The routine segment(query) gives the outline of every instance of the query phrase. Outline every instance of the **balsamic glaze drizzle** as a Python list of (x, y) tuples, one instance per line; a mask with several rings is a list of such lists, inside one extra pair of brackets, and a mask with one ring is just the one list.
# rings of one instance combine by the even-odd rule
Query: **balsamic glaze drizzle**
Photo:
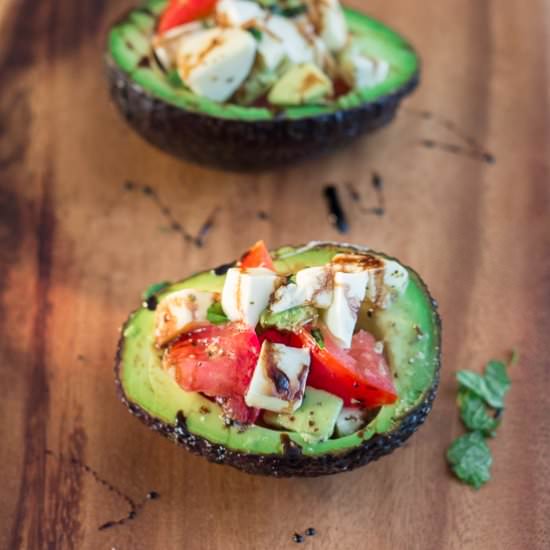
[(432, 139), (421, 139), (420, 143), (423, 147), (431, 149), (437, 149), (452, 154), (463, 156), (491, 164), (495, 163), (495, 157), (490, 153), (473, 149), (468, 149), (456, 144), (449, 143), (431, 140)]
[(430, 139), (422, 139), (419, 144), (427, 148), (436, 149), (449, 153), (463, 156), (491, 164), (496, 162), (495, 156), (490, 152), (472, 136), (467, 133), (453, 121), (443, 116), (430, 111), (410, 108), (404, 108), (405, 112), (425, 120), (432, 120), (441, 127), (445, 129), (465, 144), (465, 146), (457, 145)]
[(125, 191), (140, 191), (155, 204), (168, 223), (169, 229), (180, 234), (184, 242), (194, 244), (198, 249), (204, 246), (206, 237), (214, 226), (215, 222), (215, 218), (221, 208), (215, 208), (202, 225), (196, 235), (194, 235), (187, 231), (180, 222), (176, 219), (171, 210), (161, 199), (155, 189), (148, 185), (140, 184), (128, 180), (124, 184)]
[(372, 207), (366, 207), (361, 204), (362, 198), (360, 193), (353, 183), (349, 182), (346, 183), (346, 187), (351, 200), (356, 203), (359, 203), (361, 212), (365, 214), (373, 214), (379, 216), (383, 216), (385, 213), (385, 199), (383, 185), (383, 180), (381, 176), (378, 172), (373, 172), (371, 178), (371, 184), (376, 194), (376, 206)]
[(147, 309), (151, 311), (155, 311), (158, 305), (158, 299), (156, 295), (152, 295), (144, 301), (143, 305)]
[(349, 227), (346, 214), (343, 209), (338, 190), (336, 186), (331, 184), (325, 186), (323, 191), (329, 214), (329, 219), (333, 226), (341, 233), (345, 233), (348, 231)]
[(218, 266), (212, 270), (214, 274), (218, 276), (225, 275), (230, 268), (235, 266), (235, 262), (229, 262), (231, 263), (222, 264)]
[(145, 504), (147, 500), (155, 500), (161, 497), (157, 491), (150, 491), (142, 501), (136, 503), (133, 499), (111, 483), (100, 476), (100, 474), (88, 465), (73, 457), (66, 457), (62, 454), (55, 454), (51, 449), (46, 449), (45, 454), (59, 461), (68, 463), (78, 468), (87, 473), (99, 484), (117, 496), (127, 504), (129, 508), (127, 515), (118, 519), (108, 521), (98, 526), (98, 530), (103, 530), (124, 524), (128, 521), (135, 519)]
[(204, 245), (204, 241), (207, 235), (213, 227), (215, 223), (215, 219), (220, 209), (219, 207), (216, 207), (201, 226), (194, 240), (195, 245), (200, 248)]
[(173, 215), (170, 208), (163, 203), (158, 194), (150, 185), (139, 184), (132, 181), (127, 181), (123, 184), (126, 191), (133, 191), (137, 190), (142, 192), (146, 196), (155, 204), (169, 224), (170, 228), (174, 231), (180, 233), (185, 242), (193, 242), (194, 239), (192, 235), (188, 233)]

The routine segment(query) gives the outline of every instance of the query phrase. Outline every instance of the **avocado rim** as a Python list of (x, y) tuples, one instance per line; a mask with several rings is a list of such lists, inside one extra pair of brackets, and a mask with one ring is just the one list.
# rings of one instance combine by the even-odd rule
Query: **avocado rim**
[[(400, 447), (423, 423), (431, 410), (438, 389), (441, 365), (441, 319), (439, 315), (437, 303), (432, 297), (426, 284), (414, 270), (405, 264), (400, 264), (416, 276), (423, 292), (431, 304), (437, 334), (435, 343), (437, 348), (435, 368), (431, 385), (425, 392), (423, 399), (412, 409), (402, 416), (398, 425), (388, 432), (378, 433), (354, 447), (338, 453), (327, 453), (316, 456), (303, 455), (300, 448), (285, 433), (281, 433), (281, 440), (284, 452), (280, 454), (249, 453), (233, 450), (222, 445), (214, 443), (189, 431), (182, 413), (178, 413), (175, 426), (168, 424), (154, 417), (126, 396), (120, 375), (124, 345), (124, 329), (134, 313), (132, 312), (123, 326), (116, 353), (114, 371), (118, 397), (126, 406), (130, 412), (148, 426), (194, 454), (199, 455), (216, 464), (225, 464), (251, 474), (267, 475), (275, 477), (315, 477), (349, 471), (374, 461)], [(366, 250), (349, 244), (325, 241), (314, 243), (318, 246), (327, 246), (336, 244), (364, 251)], [(393, 258), (369, 249), (371, 253), (380, 254), (389, 259)], [(292, 247), (300, 250), (301, 245)]]

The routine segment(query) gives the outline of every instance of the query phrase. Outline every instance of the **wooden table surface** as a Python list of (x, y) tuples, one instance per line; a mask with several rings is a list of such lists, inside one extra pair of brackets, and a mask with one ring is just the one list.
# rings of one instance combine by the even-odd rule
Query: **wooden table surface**
[[(543, 0), (504, 3), (455, 0), (376, 0), (354, 3), (396, 27), (412, 40), (423, 57), (423, 83), (391, 126), (332, 156), (276, 171), (244, 175), (213, 171), (175, 160), (149, 146), (128, 129), (109, 102), (102, 70), (102, 45), (106, 27), (131, 1), (5, 0), (0, 4), (0, 383), (0, 549), (280, 549), (296, 547), (291, 534), (313, 526), (318, 533), (304, 542), (304, 549), (550, 549), (550, 373), (550, 231), (549, 8)], [(321, 479), (282, 480), (254, 477), (193, 457), (140, 424), (116, 399), (112, 368), (119, 327), (149, 282), (177, 278), (231, 259), (260, 236), (273, 247), (316, 239), (342, 239), (390, 252), (418, 269), (439, 301), (444, 324), (444, 367), (439, 395), (427, 423), (402, 450), (361, 470)], [(461, 368), (480, 369), (487, 359), (504, 356), (513, 346), (520, 350), (521, 362), (510, 372), (513, 382), (502, 428), (490, 445), (494, 454), (493, 480), (478, 493), (450, 478), (443, 456), (447, 445), (463, 431), (456, 412), (454, 370)], [(124, 189), (127, 181), (150, 186), (186, 231), (196, 235), (213, 210), (219, 209), (202, 248), (184, 241), (149, 194)], [(69, 458), (75, 458), (137, 502), (153, 489), (161, 498), (147, 503), (133, 522), (101, 532), (97, 526), (128, 513), (127, 501)], [(340, 234), (329, 222), (322, 191), (328, 181), (337, 185), (351, 225), (348, 234)], [(421, 146), (425, 140), (460, 146), (456, 152)], [(383, 197), (370, 185), (373, 171), (383, 178)], [(368, 213), (383, 198), (385, 216)], [(347, 181), (362, 195), (360, 203), (353, 200)], [(494, 154), (496, 163), (485, 162), (478, 152)], [(462, 135), (475, 136), (475, 148)]]

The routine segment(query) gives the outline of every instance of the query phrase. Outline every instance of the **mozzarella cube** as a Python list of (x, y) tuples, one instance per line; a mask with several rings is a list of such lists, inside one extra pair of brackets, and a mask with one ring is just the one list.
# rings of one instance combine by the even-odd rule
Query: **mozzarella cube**
[(157, 345), (162, 346), (186, 330), (192, 323), (199, 322), (207, 321), (207, 311), (217, 298), (218, 293), (188, 289), (184, 289), (167, 295), (159, 302), (155, 311), (155, 336)]
[(353, 273), (339, 272), (334, 273), (334, 282), (333, 299), (329, 308), (325, 310), (323, 315), (324, 321), (331, 333), (335, 337), (342, 348), (347, 349), (351, 346), (351, 342), (359, 310), (365, 295), (369, 277), (368, 271), (352, 272)]
[(403, 293), (408, 284), (408, 273), (407, 269), (397, 262), (392, 260), (386, 260), (384, 270), (384, 285), (389, 289), (398, 293)]
[(153, 49), (159, 62), (166, 70), (170, 70), (176, 66), (177, 55), (181, 40), (187, 35), (202, 30), (203, 28), (200, 22), (196, 21), (177, 26), (160, 35), (154, 36), (152, 40)]
[(245, 270), (238, 268), (231, 268), (227, 271), (221, 299), (222, 307), (225, 313), (231, 321), (241, 321), (252, 327), (256, 326), (263, 311), (269, 304), (272, 295), (283, 278), (267, 268), (249, 268)]
[(228, 100), (240, 86), (250, 72), (255, 58), (257, 43), (249, 32), (235, 28), (215, 28), (190, 35), (181, 42), (178, 54), (178, 71), (181, 79), (195, 94), (206, 97), (214, 101), (221, 102)]
[(341, 6), (338, 0), (318, 0), (319, 3), (318, 7), (320, 14), (320, 35), (327, 47), (332, 52), (337, 52), (342, 50), (346, 45), (348, 41), (348, 30), (343, 11)]
[(283, 47), (288, 57), (292, 62), (298, 64), (313, 61), (314, 54), (312, 49), (299, 31), (295, 24), (287, 18), (276, 15), (271, 15), (266, 21), (264, 34), (270, 35), (273, 39), (278, 40)]
[(366, 422), (367, 414), (366, 410), (344, 406), (336, 420), (335, 427), (336, 434), (338, 437), (342, 437), (353, 434), (364, 426)]
[(409, 275), (407, 269), (397, 262), (393, 260), (389, 260), (382, 257), (369, 254), (337, 254), (332, 258), (331, 263), (334, 270), (348, 273), (366, 271), (369, 273), (366, 296), (373, 303), (381, 307), (387, 307), (393, 298), (403, 293), (407, 289)]
[(372, 87), (382, 82), (387, 78), (390, 68), (389, 63), (384, 60), (368, 57), (355, 50), (351, 50), (342, 55), (340, 59), (340, 73), (342, 77), (348, 85), (354, 88), (367, 88)]
[(299, 291), (303, 293), (305, 302), (321, 309), (326, 309), (331, 305), (333, 294), (333, 274), (330, 266), (319, 266), (306, 268), (301, 270), (296, 273), (296, 283)]
[(274, 313), (285, 311), (294, 307), (300, 306), (305, 303), (304, 294), (295, 283), (288, 283), (290, 284), (280, 286), (275, 292), (269, 309)]
[(392, 300), (396, 297), (404, 293), (407, 287), (409, 278), (407, 269), (397, 262), (392, 260), (382, 260), (383, 264), (381, 268), (376, 269), (372, 271), (367, 290), (367, 298), (372, 302), (382, 308), (388, 307)]
[(220, 26), (238, 27), (250, 25), (257, 21), (265, 19), (266, 13), (256, 2), (244, 0), (221, 0), (216, 7), (216, 20)]
[(281, 40), (272, 36), (266, 32), (264, 32), (258, 45), (258, 55), (264, 67), (270, 70), (275, 70), (283, 61), (287, 55), (286, 50)]
[(308, 348), (293, 348), (280, 344), (272, 343), (265, 340), (262, 345), (259, 358), (249, 386), (245, 395), (245, 401), (248, 406), (276, 412), (293, 412), (299, 408), (302, 403), (310, 362), (310, 353)]

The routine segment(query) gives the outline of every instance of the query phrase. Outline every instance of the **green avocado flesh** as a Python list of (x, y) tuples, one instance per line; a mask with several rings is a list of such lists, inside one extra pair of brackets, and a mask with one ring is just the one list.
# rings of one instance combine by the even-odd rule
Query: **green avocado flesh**
[[(281, 434), (285, 433), (301, 447), (304, 455), (315, 456), (349, 450), (378, 433), (385, 433), (397, 427), (403, 418), (425, 398), (434, 381), (439, 359), (439, 329), (438, 318), (428, 293), (415, 272), (409, 270), (409, 283), (405, 292), (386, 309), (375, 309), (371, 317), (361, 310), (357, 326), (373, 333), (378, 340), (383, 340), (387, 359), (393, 374), (399, 398), (396, 403), (382, 407), (377, 415), (367, 426), (355, 433), (341, 438), (318, 441), (309, 433), (286, 432), (257, 425), (250, 426), (243, 430), (237, 426), (226, 426), (219, 406), (197, 392), (185, 392), (161, 366), (161, 356), (154, 339), (154, 312), (143, 307), (131, 315), (123, 330), (118, 376), (126, 399), (130, 404), (137, 405), (151, 416), (167, 424), (176, 425), (176, 414), (181, 410), (186, 420), (186, 427), (191, 433), (236, 451), (258, 454), (277, 454), (283, 452)], [(305, 267), (327, 264), (336, 253), (358, 251), (349, 247), (325, 243), (309, 245), (300, 249), (285, 247), (272, 253), (277, 272), (290, 274)], [(213, 291), (221, 291), (226, 277), (211, 270), (200, 273), (166, 288), (156, 295), (160, 298), (172, 292), (185, 288)], [(327, 417), (341, 405), (341, 399), (335, 397), (320, 406), (319, 417)], [(284, 428), (299, 429), (301, 414), (295, 415), (296, 422), (284, 425), (279, 421), (271, 422)], [(320, 400), (314, 398), (313, 406)], [(310, 399), (305, 404), (311, 406)]]
[[(250, 107), (229, 103), (218, 103), (203, 97), (198, 96), (180, 85), (175, 85), (165, 73), (154, 63), (140, 63), (144, 59), (149, 59), (151, 52), (151, 39), (156, 23), (154, 15), (160, 13), (166, 3), (161, 0), (151, 0), (143, 6), (149, 11), (138, 8), (127, 15), (125, 19), (111, 28), (108, 39), (108, 51), (114, 63), (130, 76), (132, 80), (150, 94), (177, 107), (215, 117), (245, 120), (266, 120), (281, 116), (281, 111), (275, 112), (265, 107)], [(339, 97), (328, 105), (309, 105), (289, 107), (282, 111), (289, 118), (303, 118), (353, 108), (395, 92), (408, 83), (419, 71), (419, 59), (409, 43), (388, 27), (364, 14), (348, 8), (343, 8), (353, 42), (359, 49), (372, 56), (386, 60), (390, 65), (390, 73), (384, 81), (373, 87), (355, 90)]]
[(267, 411), (263, 412), (263, 419), (269, 425), (299, 433), (305, 439), (311, 442), (318, 440), (326, 440), (332, 435), (337, 418), (342, 409), (343, 403), (342, 399), (325, 391), (309, 387), (305, 391), (303, 401), (299, 409), (290, 414), (284, 414)]

